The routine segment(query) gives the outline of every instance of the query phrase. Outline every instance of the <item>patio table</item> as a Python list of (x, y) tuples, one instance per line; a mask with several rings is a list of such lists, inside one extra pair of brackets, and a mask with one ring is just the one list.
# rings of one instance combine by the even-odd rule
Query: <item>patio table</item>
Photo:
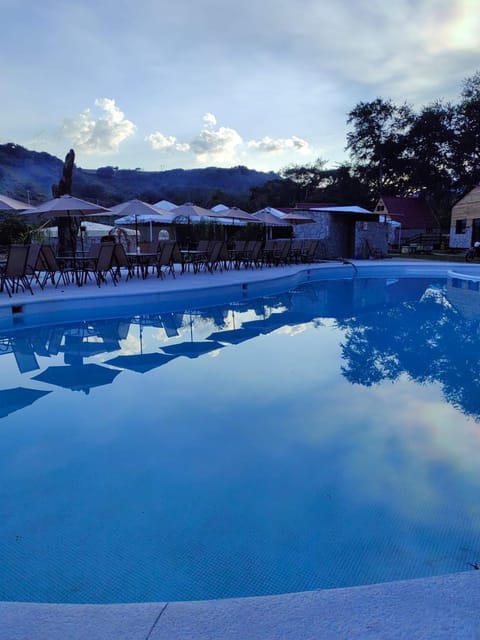
[(95, 258), (88, 256), (83, 252), (82, 253), (69, 256), (57, 256), (57, 260), (72, 274), (75, 282), (79, 287), (83, 285), (85, 281), (85, 266), (95, 261)]
[(141, 275), (142, 279), (146, 279), (148, 275), (148, 268), (156, 262), (157, 256), (157, 252), (146, 252), (142, 253), (130, 252), (125, 252), (132, 265), (136, 271), (137, 275)]
[(186, 249), (188, 250), (180, 250), (182, 257), (182, 268), (181, 270), (183, 274), (188, 269), (189, 265), (192, 265), (195, 273), (197, 270), (195, 265), (198, 263), (200, 257), (205, 257), (206, 259), (207, 255), (205, 251), (197, 250), (192, 250)]

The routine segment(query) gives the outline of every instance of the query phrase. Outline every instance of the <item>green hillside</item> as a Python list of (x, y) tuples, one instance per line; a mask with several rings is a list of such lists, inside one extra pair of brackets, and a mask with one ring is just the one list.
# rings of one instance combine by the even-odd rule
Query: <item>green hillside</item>
[[(271, 180), (278, 179), (278, 175), (272, 172), (260, 172), (241, 166), (231, 168), (177, 169), (155, 172), (121, 169), (114, 167), (101, 167), (95, 170), (85, 170), (75, 164), (72, 183), (72, 195), (90, 200), (94, 200), (105, 206), (111, 206), (136, 197), (151, 203), (164, 199), (180, 204), (189, 201), (209, 207), (219, 202), (247, 208), (251, 189), (262, 185)], [(13, 143), (0, 145), (0, 193), (35, 205), (52, 197), (52, 185), (58, 183), (63, 171), (63, 161), (45, 152), (35, 152)]]

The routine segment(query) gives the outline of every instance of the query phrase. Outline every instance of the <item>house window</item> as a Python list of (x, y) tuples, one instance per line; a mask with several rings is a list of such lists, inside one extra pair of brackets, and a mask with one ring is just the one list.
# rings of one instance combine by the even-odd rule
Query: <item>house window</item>
[(384, 205), (377, 205), (376, 210), (377, 211), (384, 211), (385, 208)]
[(460, 219), (456, 221), (455, 228), (455, 234), (463, 234), (466, 232), (467, 220), (465, 219)]

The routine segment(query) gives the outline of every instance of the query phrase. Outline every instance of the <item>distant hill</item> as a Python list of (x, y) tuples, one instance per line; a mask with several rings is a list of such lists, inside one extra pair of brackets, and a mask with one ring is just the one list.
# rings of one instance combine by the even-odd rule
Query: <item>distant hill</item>
[[(261, 186), (271, 180), (280, 179), (277, 173), (255, 171), (243, 166), (238, 166), (231, 168), (177, 169), (155, 172), (121, 169), (114, 167), (101, 167), (95, 170), (85, 170), (75, 165), (72, 183), (72, 195), (90, 200), (98, 201), (100, 205), (109, 206), (134, 198), (138, 198), (151, 203), (164, 199), (180, 204), (190, 201), (200, 205), (209, 207), (220, 202), (233, 206), (248, 207), (250, 189)], [(13, 143), (0, 145), (0, 193), (36, 205), (52, 197), (52, 185), (58, 183), (63, 171), (63, 161), (45, 152), (35, 152)]]

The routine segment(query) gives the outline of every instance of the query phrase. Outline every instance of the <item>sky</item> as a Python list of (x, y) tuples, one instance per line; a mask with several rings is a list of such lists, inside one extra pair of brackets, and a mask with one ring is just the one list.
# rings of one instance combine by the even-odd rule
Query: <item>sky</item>
[(348, 160), (346, 149), (347, 115), (357, 104), (381, 97), (420, 108), (438, 99), (458, 101), (464, 80), (480, 70), (480, 5), (477, 0), (297, 0), (286, 4), (277, 0), (115, 0), (0, 0), (2, 35), (0, 42), (0, 144), (12, 142), (37, 151), (44, 151), (63, 159), (70, 148), (75, 150), (77, 166), (91, 169), (109, 165), (125, 169), (161, 170), (244, 165), (252, 169), (277, 171), (289, 165), (306, 165), (320, 158), (332, 167)]

